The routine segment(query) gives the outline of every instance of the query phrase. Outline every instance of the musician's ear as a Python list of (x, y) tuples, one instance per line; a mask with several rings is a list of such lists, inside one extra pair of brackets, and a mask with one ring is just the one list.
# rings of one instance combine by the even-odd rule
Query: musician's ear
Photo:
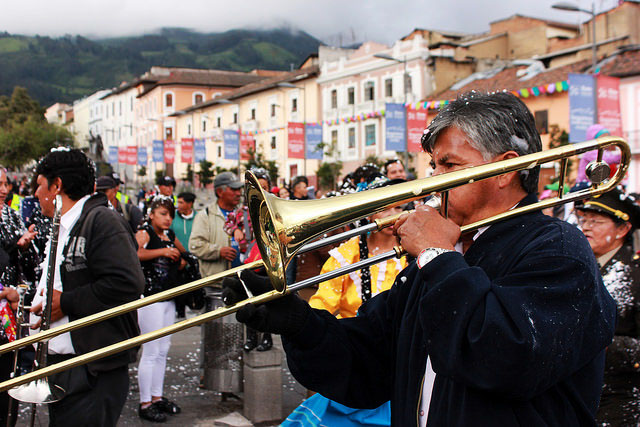
[[(499, 175), (497, 178), (498, 185), (500, 189), (505, 188), (511, 185), (516, 184), (520, 187), (519, 172), (513, 172), (505, 174)], [(514, 151), (508, 151), (497, 156), (492, 160), (495, 162), (515, 158), (520, 156)]]
[(57, 195), (61, 193), (62, 189), (62, 182), (60, 177), (55, 177), (51, 182), (49, 186), (49, 190), (53, 192)]

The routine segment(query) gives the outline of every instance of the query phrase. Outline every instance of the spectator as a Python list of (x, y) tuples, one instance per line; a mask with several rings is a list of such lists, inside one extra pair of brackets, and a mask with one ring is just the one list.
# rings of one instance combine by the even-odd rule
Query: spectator
[[(171, 225), (171, 229), (180, 243), (185, 248), (189, 247), (188, 243), (191, 233), (195, 216), (195, 211), (192, 209), (196, 198), (195, 194), (188, 192), (182, 192), (177, 197), (177, 205), (176, 214)], [(175, 299), (176, 311), (178, 317), (183, 319), (186, 315), (185, 311), (186, 305), (184, 296), (180, 296)]]
[(118, 185), (114, 179), (108, 176), (102, 176), (97, 179), (96, 184), (96, 191), (99, 192), (104, 193), (114, 209), (123, 217), (128, 224), (132, 233), (135, 234), (142, 222), (143, 215), (139, 208), (131, 203), (121, 203), (117, 196), (117, 189)]
[(403, 163), (399, 159), (395, 158), (386, 161), (384, 165), (384, 170), (385, 176), (389, 179), (399, 179), (406, 180), (407, 177)]

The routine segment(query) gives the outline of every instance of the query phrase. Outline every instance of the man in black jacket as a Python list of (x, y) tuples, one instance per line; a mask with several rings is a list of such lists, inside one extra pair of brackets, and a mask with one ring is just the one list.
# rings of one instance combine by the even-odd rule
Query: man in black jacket
[[(106, 196), (101, 193), (93, 194), (95, 185), (95, 165), (81, 150), (60, 148), (53, 150), (38, 163), (35, 171), (37, 182), (36, 196), (45, 215), (51, 217), (54, 213), (54, 201), (57, 194), (62, 198), (62, 213), (56, 262), (51, 320), (53, 327), (138, 299), (144, 287), (144, 279), (136, 252), (136, 244), (125, 220), (108, 206)], [(128, 363), (135, 361), (136, 348), (53, 375), (50, 380), (65, 390), (64, 399), (48, 406), (51, 426), (115, 426), (126, 399), (128, 391)], [(128, 313), (50, 339), (48, 360), (51, 364), (113, 344), (140, 334), (135, 313)], [(39, 291), (34, 299), (32, 311), (35, 315), (41, 313), (43, 296)], [(46, 287), (46, 273), (37, 287), (42, 290)], [(44, 266), (48, 265), (48, 248)]]
[[(362, 305), (356, 318), (339, 320), (325, 312), (313, 309), (293, 295), (256, 307), (250, 305), (237, 312), (238, 319), (257, 329), (281, 333), (291, 372), (304, 386), (350, 407), (374, 408), (390, 399), (394, 426), (545, 425), (578, 426), (593, 425), (602, 386), (605, 347), (612, 341), (616, 307), (604, 287), (588, 244), (577, 228), (538, 212), (516, 217), (462, 236), (459, 227), (535, 201), (539, 169), (533, 168), (469, 184), (449, 191), (449, 219), (444, 219), (433, 209), (423, 205), (397, 222), (394, 228), (404, 248), (416, 259), (396, 279), (394, 286)], [(509, 93), (485, 95), (471, 92), (446, 106), (430, 124), (423, 138), (423, 148), (431, 154), (436, 175), (540, 151), (541, 144), (532, 115), (521, 101)], [(261, 287), (257, 280), (249, 280), (254, 287)]]

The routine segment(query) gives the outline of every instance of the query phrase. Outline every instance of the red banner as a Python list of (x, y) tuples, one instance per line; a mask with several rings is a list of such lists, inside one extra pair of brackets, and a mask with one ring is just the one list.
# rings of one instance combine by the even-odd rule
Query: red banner
[(173, 164), (175, 159), (175, 142), (172, 140), (166, 140), (164, 143), (164, 160), (166, 164)]
[(424, 129), (427, 127), (427, 110), (416, 110), (409, 108), (407, 110), (407, 126), (408, 148), (408, 152), (422, 152), (421, 141)]
[(125, 164), (127, 163), (128, 157), (128, 152), (127, 147), (118, 147), (118, 163)]
[(182, 138), (181, 143), (181, 159), (182, 163), (193, 163), (193, 148), (194, 138)]
[(620, 101), (619, 78), (600, 75), (597, 78), (597, 112), (598, 118), (597, 122), (609, 130), (612, 136), (623, 136), (620, 107)]
[(247, 135), (240, 133), (240, 160), (250, 160), (250, 156), (248, 151), (250, 147), (255, 153), (255, 140), (253, 135), (247, 134)]
[(305, 138), (304, 129), (304, 123), (299, 123), (289, 122), (287, 130), (288, 130), (288, 157), (293, 158), (304, 159), (305, 155), (304, 150), (304, 142)]
[(127, 156), (126, 163), (129, 165), (136, 165), (137, 161), (137, 147), (135, 146), (128, 146), (127, 149)]

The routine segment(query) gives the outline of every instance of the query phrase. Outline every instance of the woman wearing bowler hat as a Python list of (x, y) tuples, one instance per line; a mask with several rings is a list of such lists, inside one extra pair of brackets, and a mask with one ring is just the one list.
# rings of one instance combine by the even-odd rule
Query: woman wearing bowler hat
[(599, 424), (615, 426), (639, 425), (640, 419), (640, 273), (637, 257), (632, 248), (632, 233), (640, 224), (640, 209), (631, 198), (616, 189), (597, 197), (588, 200), (578, 210), (581, 214), (579, 221), (581, 227), (590, 244), (599, 264), (604, 284), (616, 303), (618, 316), (615, 334), (612, 344), (607, 348), (604, 378), (604, 385), (599, 410), (596, 417)]

